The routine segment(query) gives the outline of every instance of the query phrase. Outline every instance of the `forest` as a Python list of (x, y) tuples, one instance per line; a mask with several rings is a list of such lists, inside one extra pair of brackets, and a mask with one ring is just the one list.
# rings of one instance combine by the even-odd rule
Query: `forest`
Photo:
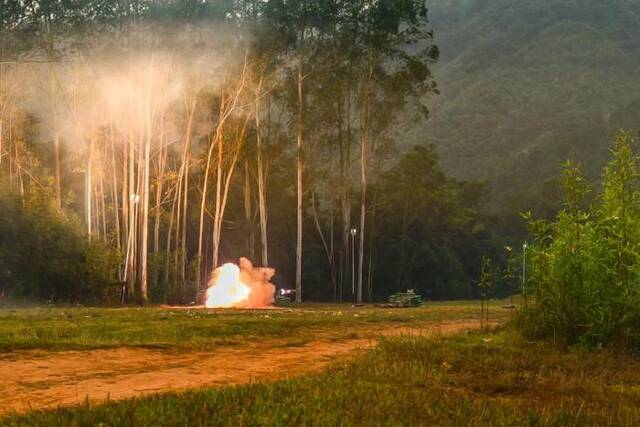
[(296, 300), (344, 301), (379, 301), (395, 291), (413, 288), (432, 299), (476, 297), (481, 255), (504, 258), (489, 216), (483, 213), (486, 186), (451, 178), (439, 167), (437, 151), (424, 141), (408, 146), (397, 139), (397, 125), (410, 114), (415, 123), (428, 120), (430, 100), (438, 96), (438, 87), (431, 70), (439, 55), (425, 5), (420, 1), (243, 1), (97, 2), (86, 0), (30, 3), (3, 1), (0, 34), (0, 278), (1, 298), (56, 302), (117, 303), (122, 285), (126, 285), (126, 302), (194, 303), (217, 265), (245, 256), (258, 265), (276, 268), (276, 286), (296, 289)]

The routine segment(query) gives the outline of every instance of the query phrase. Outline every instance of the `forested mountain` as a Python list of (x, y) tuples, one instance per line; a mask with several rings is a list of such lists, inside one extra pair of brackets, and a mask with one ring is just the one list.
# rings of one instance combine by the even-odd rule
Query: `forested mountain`
[(606, 159), (614, 133), (620, 128), (635, 129), (640, 124), (640, 2), (636, 0), (540, 0), (430, 0), (430, 19), (441, 55), (434, 71), (441, 95), (430, 100), (431, 119), (425, 123), (408, 129), (407, 143), (426, 142), (436, 144), (446, 170), (459, 178), (487, 180), (491, 191), (491, 210), (500, 210), (506, 195), (537, 192), (547, 180), (558, 174), (560, 163), (568, 158), (581, 162), (587, 174), (595, 178)]

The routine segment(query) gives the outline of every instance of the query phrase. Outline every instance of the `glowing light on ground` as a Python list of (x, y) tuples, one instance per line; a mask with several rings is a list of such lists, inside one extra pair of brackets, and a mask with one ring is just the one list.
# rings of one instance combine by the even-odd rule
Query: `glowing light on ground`
[(214, 272), (207, 291), (205, 304), (207, 308), (262, 308), (274, 305), (275, 287), (270, 281), (276, 270), (269, 268), (255, 268), (247, 258), (241, 258), (239, 264), (227, 263), (218, 268)]
[(207, 290), (207, 297), (206, 306), (210, 308), (231, 308), (238, 304), (242, 304), (248, 300), (251, 292), (250, 288), (240, 280), (240, 268), (234, 264), (228, 263), (220, 267), (214, 274), (214, 285)]

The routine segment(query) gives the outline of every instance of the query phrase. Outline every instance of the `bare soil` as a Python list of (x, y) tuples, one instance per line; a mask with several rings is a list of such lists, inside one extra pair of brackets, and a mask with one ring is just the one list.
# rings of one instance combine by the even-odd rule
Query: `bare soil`
[(86, 401), (97, 403), (163, 392), (218, 387), (261, 381), (271, 381), (308, 373), (318, 372), (334, 360), (348, 358), (374, 345), (381, 336), (448, 334), (478, 328), (478, 321), (453, 321), (449, 322), (413, 324), (409, 326), (385, 324), (350, 329), (348, 335), (337, 335), (335, 331), (318, 331), (313, 341), (294, 343), (274, 340), (235, 345), (205, 352), (132, 348), (121, 348), (101, 350), (53, 352), (35, 351), (13, 352), (11, 358), (0, 359), (0, 414), (81, 404)]

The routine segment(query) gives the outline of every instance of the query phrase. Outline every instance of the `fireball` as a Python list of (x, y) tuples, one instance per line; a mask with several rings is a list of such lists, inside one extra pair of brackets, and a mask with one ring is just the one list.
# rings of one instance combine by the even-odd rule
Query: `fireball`
[(206, 306), (209, 308), (230, 308), (248, 301), (251, 291), (249, 287), (240, 280), (240, 271), (239, 267), (231, 263), (226, 263), (214, 272), (213, 285), (208, 289), (207, 294)]
[(254, 268), (251, 262), (245, 258), (240, 258), (239, 266), (232, 263), (225, 264), (218, 268), (214, 272), (207, 291), (205, 304), (207, 308), (265, 308), (274, 304), (275, 287), (270, 281), (276, 271), (269, 268)]

